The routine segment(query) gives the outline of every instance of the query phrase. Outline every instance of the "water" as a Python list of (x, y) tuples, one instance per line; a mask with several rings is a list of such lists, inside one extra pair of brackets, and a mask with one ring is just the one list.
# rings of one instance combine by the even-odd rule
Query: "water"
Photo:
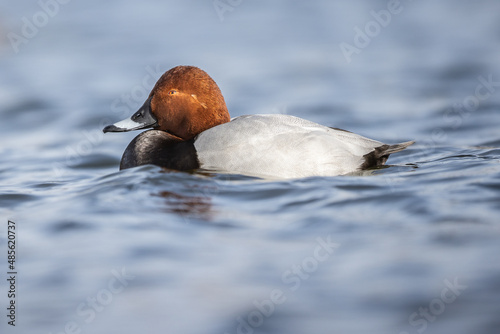
[[(3, 38), (0, 56), (0, 200), (2, 264), (1, 333), (355, 333), (498, 333), (500, 326), (500, 241), (500, 105), (498, 60), (500, 56), (500, 5), (494, 1), (402, 1), (390, 17), (379, 14), (389, 6), (386, 1), (335, 2), (331, 1), (241, 1), (219, 15), (212, 1), (140, 1), (74, 1), (51, 8), (53, 15), (45, 23), (40, 4), (1, 2), (0, 26)], [(207, 71), (220, 85), (232, 116), (256, 113), (284, 113), (352, 131), (387, 143), (416, 140), (417, 144), (389, 158), (390, 167), (374, 171), (369, 175), (274, 181), (235, 175), (172, 172), (149, 166), (118, 172), (120, 155), (136, 133), (102, 135), (102, 127), (132, 114), (142, 103), (161, 72), (180, 64), (196, 65)], [(7, 241), (8, 219), (16, 223), (16, 327), (8, 326)], [(7, 34), (12, 32), (20, 36), (35, 16), (38, 28), (14, 46)], [(339, 47), (343, 42), (357, 48), (348, 61)], [(368, 38), (356, 37), (357, 29), (370, 29)], [(375, 23), (373, 10), (385, 26)]]

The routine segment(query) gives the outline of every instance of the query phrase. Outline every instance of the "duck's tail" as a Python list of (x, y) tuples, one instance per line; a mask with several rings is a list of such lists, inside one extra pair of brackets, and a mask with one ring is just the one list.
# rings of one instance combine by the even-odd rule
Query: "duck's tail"
[(415, 143), (415, 141), (409, 141), (401, 143), (392, 145), (385, 144), (375, 148), (373, 151), (363, 156), (364, 160), (363, 164), (360, 167), (361, 170), (369, 169), (384, 165), (386, 162), (390, 154), (399, 152), (405, 149), (411, 145)]

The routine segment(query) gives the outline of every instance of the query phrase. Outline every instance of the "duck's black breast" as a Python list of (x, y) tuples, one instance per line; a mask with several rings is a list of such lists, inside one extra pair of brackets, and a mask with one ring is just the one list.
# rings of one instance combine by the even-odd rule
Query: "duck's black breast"
[(194, 144), (194, 140), (185, 141), (166, 132), (158, 130), (150, 130), (141, 133), (133, 139), (127, 147), (122, 157), (120, 165), (120, 169), (125, 169), (147, 164), (151, 164), (171, 169), (180, 170), (190, 170), (199, 168), (200, 166)]

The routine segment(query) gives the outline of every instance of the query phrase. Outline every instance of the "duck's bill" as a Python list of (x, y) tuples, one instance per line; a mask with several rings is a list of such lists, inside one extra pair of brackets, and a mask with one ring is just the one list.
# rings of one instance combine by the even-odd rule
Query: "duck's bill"
[(129, 118), (126, 119), (111, 125), (106, 126), (103, 130), (104, 133), (111, 132), (125, 132), (129, 131), (149, 128), (153, 128), (157, 126), (157, 120), (151, 111), (150, 104), (151, 98), (149, 98), (140, 109)]

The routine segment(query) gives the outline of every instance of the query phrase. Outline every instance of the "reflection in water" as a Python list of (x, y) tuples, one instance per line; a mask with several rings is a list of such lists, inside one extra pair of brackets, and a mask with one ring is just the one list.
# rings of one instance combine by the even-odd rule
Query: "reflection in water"
[(175, 213), (181, 216), (186, 217), (194, 217), (201, 218), (206, 220), (210, 220), (213, 214), (212, 207), (211, 198), (207, 196), (187, 196), (168, 191), (163, 191), (154, 195), (165, 198), (165, 204), (166, 206), (164, 210), (169, 213)]

